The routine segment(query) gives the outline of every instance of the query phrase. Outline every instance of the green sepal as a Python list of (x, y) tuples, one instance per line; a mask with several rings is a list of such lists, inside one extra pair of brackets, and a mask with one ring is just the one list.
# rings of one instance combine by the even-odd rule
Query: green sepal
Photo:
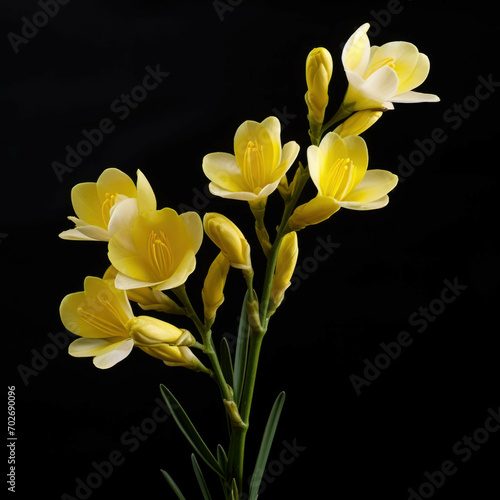
[(160, 390), (162, 395), (173, 417), (181, 431), (201, 458), (218, 474), (222, 477), (224, 477), (224, 472), (215, 458), (197, 431), (184, 410), (169, 390), (161, 383)]
[(256, 500), (258, 496), (258, 492), (262, 478), (267, 462), (268, 457), (282, 410), (285, 398), (285, 393), (281, 392), (276, 399), (269, 416), (264, 432), (253, 475), (251, 481), (249, 491), (249, 500)]

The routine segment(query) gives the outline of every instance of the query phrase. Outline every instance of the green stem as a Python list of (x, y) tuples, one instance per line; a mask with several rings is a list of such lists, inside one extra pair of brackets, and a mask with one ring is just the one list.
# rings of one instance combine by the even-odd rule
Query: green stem
[(328, 128), (351, 115), (353, 111), (346, 108), (342, 105), (341, 105), (333, 117), (325, 124), (323, 126), (321, 129), (320, 137), (319, 135), (318, 140), (322, 138), (321, 137)]
[(224, 399), (228, 401), (233, 401), (233, 395), (224, 377), (212, 338), (212, 332), (210, 328), (204, 325), (198, 316), (191, 303), (186, 291), (185, 285), (184, 284), (172, 290), (182, 303), (186, 312), (186, 316), (192, 320), (200, 334), (203, 340), (204, 349), (203, 350), (209, 359), (213, 369), (213, 377), (219, 386)]
[(230, 479), (234, 478), (240, 492), (242, 487), (243, 481), (244, 455), (246, 436), (249, 426), (250, 415), (262, 343), (268, 327), (269, 318), (267, 317), (274, 274), (282, 239), (288, 231), (287, 227), (288, 221), (298, 201), (300, 195), (309, 177), (308, 169), (306, 167), (298, 180), (292, 196), (286, 204), (276, 238), (269, 252), (260, 305), (260, 319), (258, 323), (250, 321), (250, 340), (246, 373), (239, 412), (244, 425), (238, 428), (234, 428), (231, 438), (228, 459)]

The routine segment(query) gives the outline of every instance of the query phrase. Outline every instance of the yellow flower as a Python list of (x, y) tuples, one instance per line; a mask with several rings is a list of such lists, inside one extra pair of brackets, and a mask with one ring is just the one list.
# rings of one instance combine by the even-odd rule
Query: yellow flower
[(430, 64), (428, 57), (418, 51), (417, 47), (411, 43), (398, 41), (385, 44), (380, 47), (375, 46), (371, 47), (367, 34), (370, 25), (366, 22), (351, 36), (344, 47), (342, 54), (342, 59), (348, 82), (348, 89), (344, 98), (343, 107), (351, 111), (355, 111), (373, 108), (380, 108), (393, 109), (393, 102), (405, 103), (416, 102), (436, 102), (440, 99), (434, 94), (423, 94), (412, 90), (424, 82), (429, 72)]
[(221, 251), (223, 255), (229, 262), (231, 266), (245, 270), (251, 269), (250, 247), (246, 239), (241, 231), (233, 222), (223, 215), (216, 213), (207, 213), (204, 217), (203, 222), (204, 228), (206, 233), (209, 237)]
[(230, 265), (228, 260), (221, 251), (212, 263), (207, 274), (202, 291), (202, 296), (204, 307), (204, 316), (208, 319), (212, 319), (215, 315), (217, 310), (224, 300), (224, 295), (223, 293), (226, 280)]
[(157, 211), (147, 211), (140, 214), (135, 218), (131, 226), (114, 233), (109, 242), (108, 250), (108, 256), (112, 264), (118, 271), (115, 281), (116, 288), (129, 290), (146, 287), (150, 287), (154, 290), (165, 290), (174, 288), (183, 284), (194, 270), (196, 265), (196, 254), (201, 245), (203, 234), (203, 228), (199, 215), (194, 212), (188, 212), (178, 215), (173, 209), (165, 208)]
[[(189, 332), (152, 317), (144, 316), (134, 317), (132, 310), (125, 291), (117, 289), (107, 280), (89, 276), (84, 280), (84, 291), (70, 294), (63, 298), (60, 307), (60, 316), (65, 328), (80, 337), (69, 345), (69, 354), (75, 357), (93, 357), (94, 366), (104, 369), (111, 367), (126, 357), (136, 345), (147, 352), (151, 349), (161, 349), (155, 354), (161, 353), (163, 348), (173, 346), (174, 352), (182, 346), (194, 344), (194, 339)], [(170, 361), (170, 354), (165, 361)], [(187, 353), (182, 356), (188, 357)]]
[(382, 116), (383, 112), (381, 111), (363, 110), (355, 113), (348, 118), (340, 125), (332, 131), (336, 133), (343, 138), (352, 135), (359, 135), (369, 128)]
[(308, 121), (323, 124), (325, 110), (329, 101), (328, 90), (329, 83), (331, 79), (333, 70), (333, 62), (332, 57), (327, 49), (321, 47), (319, 48), (314, 48), (309, 54), (306, 61), (306, 81), (308, 90), (305, 95), (305, 99), (309, 110)]
[(377, 169), (367, 170), (368, 162), (368, 153), (365, 141), (360, 136), (350, 136), (342, 138), (333, 131), (324, 136), (319, 146), (309, 146), (307, 154), (311, 178), (318, 190), (318, 194), (316, 198), (296, 209), (297, 214), (292, 214), (289, 225), (289, 229), (300, 229), (306, 225), (313, 224), (324, 220), (341, 208), (346, 208), (356, 210), (371, 210), (384, 207), (389, 201), (387, 193), (395, 187), (398, 180), (397, 176), (387, 171)]
[(297, 261), (298, 257), (298, 240), (296, 232), (290, 232), (285, 235), (282, 241), (279, 251), (272, 285), (271, 296), (272, 305), (269, 312), (272, 314), (284, 299), (284, 294), (286, 290), (290, 285)]
[(197, 371), (203, 371), (208, 372), (208, 370), (203, 366), (199, 360), (187, 346), (171, 346), (164, 344), (160, 344), (155, 346), (140, 346), (140, 349), (149, 355), (158, 359), (160, 359), (168, 366), (177, 367), (183, 367)]
[[(126, 290), (127, 296), (129, 300), (135, 302), (144, 310), (153, 310), (173, 314), (185, 314), (184, 309), (169, 297), (159, 290), (154, 290), (148, 287)], [(113, 285), (118, 272), (113, 266), (109, 266), (103, 277), (104, 280), (110, 280)]]
[[(76, 224), (74, 229), (66, 230), (58, 235), (63, 239), (89, 241), (109, 241), (111, 234), (129, 223), (137, 215), (138, 211), (151, 210), (156, 210), (156, 199), (150, 184), (140, 170), (137, 171), (137, 188), (129, 176), (115, 168), (108, 168), (101, 174), (96, 182), (88, 182), (77, 184), (71, 191), (72, 204), (77, 217), (67, 217)], [(121, 210), (116, 210), (119, 205)]]
[(281, 128), (279, 120), (271, 115), (261, 123), (253, 121), (246, 121), (238, 127), (234, 139), (234, 147), (235, 155), (221, 152), (207, 154), (203, 159), (203, 171), (210, 180), (209, 188), (211, 193), (220, 197), (251, 202), (266, 199), (277, 187), (281, 179), (286, 173), (296, 159), (299, 149), (298, 144), (293, 141), (289, 142), (282, 147), (280, 136)]

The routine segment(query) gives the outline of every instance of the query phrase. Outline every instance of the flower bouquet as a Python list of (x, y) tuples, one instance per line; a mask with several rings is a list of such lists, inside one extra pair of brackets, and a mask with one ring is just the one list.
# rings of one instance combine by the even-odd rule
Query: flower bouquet
[[(234, 152), (217, 152), (205, 154), (201, 167), (210, 181), (209, 192), (232, 203), (246, 202), (255, 224), (255, 245), (251, 245), (236, 223), (224, 214), (187, 212), (180, 214), (168, 207), (159, 209), (154, 191), (143, 172), (138, 169), (136, 182), (117, 168), (107, 168), (95, 182), (81, 183), (72, 188), (71, 197), (76, 216), (68, 217), (76, 226), (59, 234), (62, 239), (107, 242), (109, 266), (101, 275), (85, 277), (83, 290), (66, 296), (59, 307), (64, 327), (79, 337), (68, 348), (73, 357), (92, 357), (95, 367), (106, 370), (124, 359), (136, 347), (169, 367), (187, 368), (215, 381), (213, 396), (226, 411), (228, 435), (219, 437), (217, 449), (211, 451), (180, 403), (166, 385), (160, 384), (161, 393), (173, 418), (191, 446), (193, 472), (204, 498), (256, 499), (285, 398), (284, 392), (279, 393), (269, 415), (253, 470), (249, 470), (245, 452), (260, 355), (265, 338), (282, 303), (298, 260), (299, 238), (308, 226), (326, 221), (342, 208), (361, 211), (379, 209), (388, 204), (388, 193), (397, 186), (397, 176), (386, 170), (368, 169), (368, 147), (361, 135), (397, 103), (438, 101), (437, 96), (413, 91), (427, 78), (430, 60), (409, 42), (394, 42), (371, 48), (367, 34), (370, 25), (364, 24), (351, 36), (343, 48), (342, 61), (348, 84), (341, 106), (325, 121), (329, 100), (329, 86), (333, 71), (333, 59), (327, 48), (313, 48), (305, 61), (307, 119), (311, 144), (306, 148), (306, 165), (297, 160), (301, 148), (295, 140), (281, 144), (281, 122), (273, 115), (261, 121), (245, 120), (234, 133)], [(232, 353), (226, 338), (219, 336), (216, 320), (224, 299), (226, 280), (228, 273), (242, 273), (241, 287), (234, 293), (241, 293), (242, 303), (236, 346)], [(283, 208), (280, 225), (272, 231), (266, 224), (266, 206), (269, 195), (282, 196)], [(197, 311), (191, 302), (188, 278), (196, 270), (205, 274), (201, 295), (204, 311)], [(196, 258), (206, 235), (219, 253), (206, 271), (196, 269)], [(165, 470), (160, 470), (177, 498), (185, 498), (176, 480)], [(205, 476), (209, 471), (220, 478), (220, 493), (210, 492)], [(254, 269), (252, 253), (261, 251), (265, 257), (266, 269)], [(310, 200), (301, 200), (305, 185), (312, 182), (318, 193)], [(189, 329), (175, 326), (181, 316), (193, 327)], [(260, 290), (254, 288), (254, 274), (259, 273)], [(252, 474), (248, 489), (243, 475)]]

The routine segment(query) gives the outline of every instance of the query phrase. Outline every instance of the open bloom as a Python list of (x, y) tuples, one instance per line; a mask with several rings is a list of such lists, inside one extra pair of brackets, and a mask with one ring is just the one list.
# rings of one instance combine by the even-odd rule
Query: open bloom
[(382, 107), (392, 109), (392, 102), (408, 103), (413, 102), (436, 102), (440, 99), (435, 95), (416, 92), (412, 90), (423, 83), (429, 73), (430, 63), (427, 56), (419, 52), (416, 46), (410, 43), (400, 41), (387, 43), (379, 47), (375, 46), (371, 47), (367, 34), (370, 25), (366, 22), (350, 37), (343, 49), (342, 60), (348, 81), (348, 89), (344, 98), (343, 106), (351, 111)]
[(218, 213), (206, 213), (202, 222), (206, 233), (209, 237), (221, 251), (222, 255), (228, 260), (231, 266), (244, 270), (251, 270), (250, 246), (240, 229), (228, 218)]
[(318, 190), (316, 198), (297, 208), (290, 220), (290, 228), (295, 230), (323, 221), (342, 207), (355, 210), (370, 210), (384, 207), (389, 201), (387, 193), (395, 187), (398, 180), (397, 176), (388, 171), (376, 169), (367, 170), (368, 162), (368, 153), (365, 141), (360, 136), (350, 136), (342, 138), (333, 131), (324, 136), (319, 146), (309, 146), (307, 154), (311, 178)]
[[(96, 182), (88, 182), (77, 184), (71, 191), (72, 204), (77, 217), (71, 216), (67, 218), (75, 223), (76, 228), (64, 231), (59, 235), (62, 239), (90, 241), (109, 241), (111, 234), (131, 221), (137, 215), (138, 211), (151, 210), (156, 210), (156, 199), (150, 184), (140, 170), (137, 171), (137, 187), (129, 176), (116, 168), (108, 168), (101, 174)], [(117, 206), (122, 204), (119, 211), (116, 210)]]
[[(179, 356), (176, 349), (194, 344), (194, 339), (190, 333), (165, 322), (146, 316), (134, 317), (130, 304), (124, 291), (116, 289), (108, 280), (90, 276), (85, 279), (83, 291), (70, 294), (63, 298), (60, 307), (61, 320), (67, 329), (80, 337), (69, 345), (69, 354), (75, 357), (93, 357), (94, 365), (99, 368), (109, 368), (128, 356), (135, 345), (153, 355), (152, 350), (161, 346), (160, 352), (165, 351), (164, 346), (172, 348), (175, 356)], [(169, 362), (171, 357), (160, 358)]]
[(194, 212), (188, 212), (178, 215), (173, 209), (165, 208), (161, 210), (147, 211), (140, 214), (135, 218), (131, 226), (120, 230), (113, 234), (108, 246), (108, 256), (112, 264), (118, 271), (115, 280), (115, 286), (120, 289), (134, 289), (146, 287), (150, 287), (156, 290), (165, 290), (174, 288), (183, 284), (194, 270), (196, 265), (196, 254), (201, 245), (203, 234), (203, 228), (201, 220), (198, 214)]
[(299, 149), (298, 143), (291, 141), (281, 147), (280, 135), (281, 129), (279, 120), (272, 116), (260, 123), (253, 121), (246, 121), (238, 127), (234, 139), (234, 155), (227, 153), (220, 152), (208, 154), (204, 157), (202, 167), (205, 174), (210, 180), (209, 189), (212, 194), (225, 198), (247, 201), (251, 202), (266, 199), (277, 187), (280, 181), (296, 159)]

